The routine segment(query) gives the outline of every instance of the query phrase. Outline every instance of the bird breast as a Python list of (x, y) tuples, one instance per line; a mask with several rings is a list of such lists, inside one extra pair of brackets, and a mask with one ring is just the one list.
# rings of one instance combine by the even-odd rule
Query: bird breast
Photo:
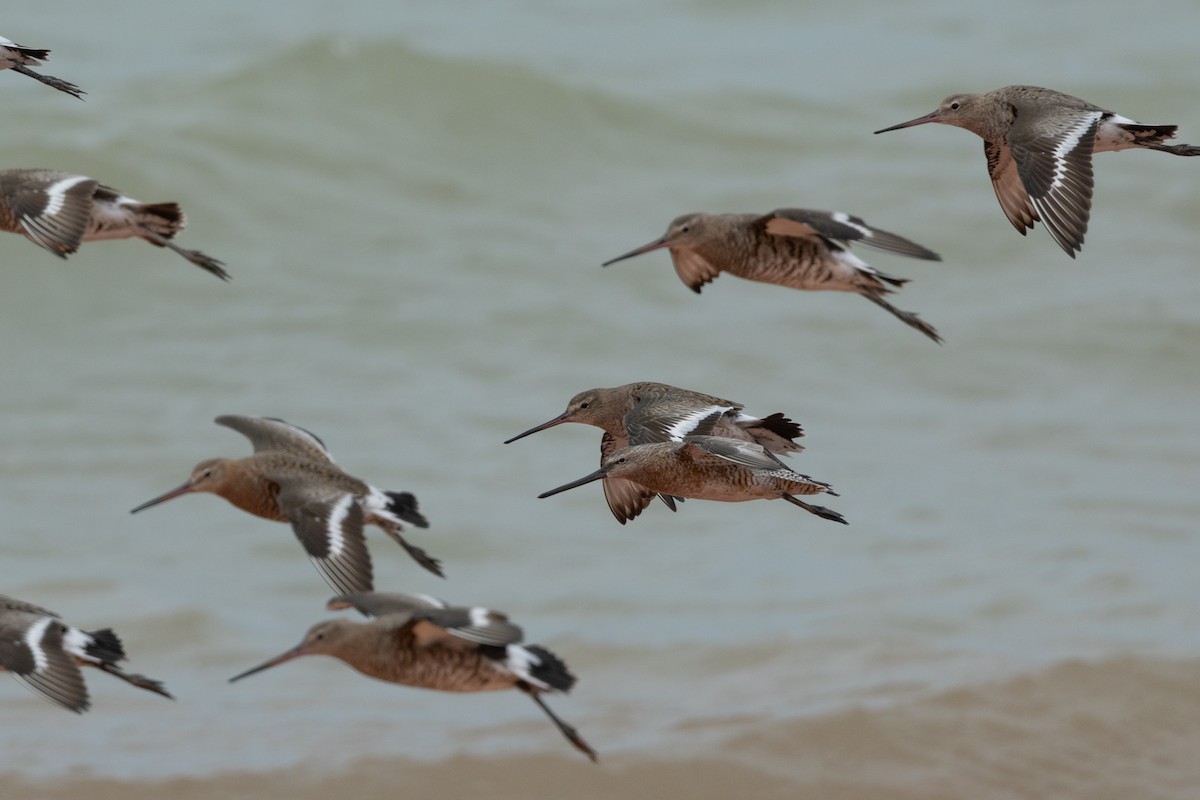
[(378, 648), (360, 658), (342, 659), (357, 671), (379, 680), (413, 687), (456, 692), (472, 692), (508, 689), (514, 686), (515, 678), (512, 674), (474, 648), (460, 648), (436, 645), (417, 649), (400, 649)]

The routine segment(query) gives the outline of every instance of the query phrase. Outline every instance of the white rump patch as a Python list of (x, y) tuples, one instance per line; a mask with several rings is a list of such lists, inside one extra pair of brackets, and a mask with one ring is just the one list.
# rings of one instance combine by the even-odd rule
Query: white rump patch
[[(849, 268), (855, 272), (859, 272), (874, 275), (879, 274), (876, 270), (848, 249), (839, 250), (830, 248), (829, 253), (839, 265)], [(834, 288), (834, 287), (826, 285), (821, 288)], [(847, 288), (846, 291), (854, 291), (854, 288)]]
[(405, 523), (394, 515), (389, 509), (392, 499), (375, 487), (370, 487), (369, 491), (362, 499), (365, 521), (369, 522), (372, 517), (377, 517), (399, 526), (403, 527)]
[(533, 677), (531, 671), (541, 664), (541, 660), (533, 653), (521, 645), (511, 644), (506, 646), (506, 656), (505, 666), (512, 672), (522, 679), (533, 685), (543, 689), (552, 689), (549, 685)]
[(1116, 114), (1113, 114), (1102, 120), (1097, 131), (1094, 152), (1114, 151), (1132, 148), (1138, 146), (1136, 137), (1120, 125), (1140, 125), (1140, 123)]
[(483, 607), (471, 607), (469, 610), (469, 618), (471, 626), (483, 628), (491, 624), (491, 610)]
[(77, 628), (68, 627), (64, 634), (62, 642), (63, 650), (67, 653), (80, 659), (93, 663), (100, 663), (98, 659), (88, 654), (85, 649), (93, 642), (93, 638)]

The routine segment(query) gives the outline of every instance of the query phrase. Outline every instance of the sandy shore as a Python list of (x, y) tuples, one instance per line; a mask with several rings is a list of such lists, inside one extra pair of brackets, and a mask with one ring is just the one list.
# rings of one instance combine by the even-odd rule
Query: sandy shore
[(724, 746), (686, 759), (657, 758), (651, 753), (616, 753), (596, 767), (566, 752), (549, 756), (457, 757), (437, 762), (417, 762), (401, 758), (364, 760), (342, 770), (316, 773), (300, 769), (250, 774), (236, 773), (153, 782), (81, 777), (35, 782), (7, 775), (2, 780), (4, 798), (47, 800), (86, 797), (90, 800), (195, 800), (219, 797), (264, 800), (439, 798), (485, 796), (490, 800), (554, 797), (579, 799), (687, 797), (696, 800), (737, 797), (842, 800), (947, 800), (954, 798), (1086, 798), (1090, 800), (1150, 800), (1195, 796), (1200, 776), (1200, 662), (1136, 659), (1131, 657), (1094, 663), (1070, 662), (1006, 682), (969, 687), (878, 710), (856, 709), (811, 719), (761, 723), (746, 719), (697, 723), (707, 741), (715, 726), (726, 729)]

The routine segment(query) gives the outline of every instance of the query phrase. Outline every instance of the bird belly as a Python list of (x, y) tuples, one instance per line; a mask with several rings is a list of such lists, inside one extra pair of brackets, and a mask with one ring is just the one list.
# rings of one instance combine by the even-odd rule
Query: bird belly
[(730, 265), (726, 271), (745, 279), (808, 291), (838, 291), (857, 292), (864, 272), (869, 275), (870, 267), (848, 251), (831, 249), (823, 253), (812, 253), (802, 248), (794, 252), (782, 253), (765, 253), (751, 263)]
[(722, 465), (711, 465), (704, 470), (682, 472), (672, 475), (652, 475), (634, 480), (655, 492), (679, 497), (726, 502), (739, 502), (777, 496), (778, 492), (771, 492), (747, 480), (745, 473), (732, 464), (728, 470)]
[[(1133, 120), (1115, 114), (1102, 119), (1097, 131), (1092, 152), (1118, 151), (1142, 146), (1143, 142), (1159, 142), (1174, 137), (1174, 126), (1143, 126)], [(1125, 126), (1134, 126), (1136, 132)], [(1169, 133), (1161, 130), (1166, 128), (1170, 129)]]
[(236, 507), (255, 516), (278, 522), (289, 522), (288, 517), (282, 512), (274, 495), (265, 489), (261, 492), (245, 492), (226, 496), (227, 500)]
[(6, 69), (16, 66), (40, 66), (42, 63), (39, 59), (23, 51), (19, 47), (0, 46), (0, 70)]
[(127, 208), (121, 202), (116, 203), (104, 202), (97, 198), (94, 202), (87, 230), (83, 237), (83, 241), (91, 241), (129, 238), (137, 235), (134, 230), (134, 221)]
[(447, 649), (422, 649), (411, 658), (399, 662), (387, 659), (377, 662), (351, 665), (357, 670), (375, 679), (412, 687), (453, 692), (473, 692), (502, 690), (513, 688), (515, 681), (512, 674), (500, 668), (493, 662), (474, 651)]

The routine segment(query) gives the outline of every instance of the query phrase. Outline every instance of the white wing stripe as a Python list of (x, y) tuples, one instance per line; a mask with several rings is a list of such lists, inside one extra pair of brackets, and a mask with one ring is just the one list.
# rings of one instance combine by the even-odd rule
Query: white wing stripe
[(874, 235), (872, 230), (866, 226), (853, 221), (848, 213), (839, 211), (837, 212), (831, 212), (830, 216), (834, 221), (852, 228), (860, 232), (864, 238), (870, 238)]
[(343, 555), (346, 549), (346, 544), (342, 529), (342, 525), (349, 513), (351, 505), (355, 500), (354, 495), (344, 494), (331, 506), (327, 522), (327, 528), (329, 548), (329, 552), (326, 558), (330, 560), (337, 560)]
[(49, 617), (44, 617), (33, 623), (26, 631), (22, 638), (33, 656), (35, 664), (34, 672), (41, 673), (48, 669), (49, 661), (44, 650), (42, 641), (48, 626), (55, 621)]
[(85, 176), (68, 176), (46, 187), (47, 203), (42, 213), (46, 216), (53, 216), (59, 213), (64, 206), (66, 193), (73, 187), (82, 182), (90, 179)]
[(1067, 156), (1078, 147), (1083, 136), (1098, 118), (1103, 114), (1099, 110), (1084, 116), (1070, 129), (1054, 150), (1054, 158), (1055, 172), (1050, 191), (1052, 192), (1062, 186), (1068, 173), (1065, 167)]
[(724, 413), (734, 410), (731, 406), (710, 405), (697, 408), (683, 415), (666, 428), (666, 432), (671, 439), (680, 440), (694, 431), (698, 423), (715, 413)]

